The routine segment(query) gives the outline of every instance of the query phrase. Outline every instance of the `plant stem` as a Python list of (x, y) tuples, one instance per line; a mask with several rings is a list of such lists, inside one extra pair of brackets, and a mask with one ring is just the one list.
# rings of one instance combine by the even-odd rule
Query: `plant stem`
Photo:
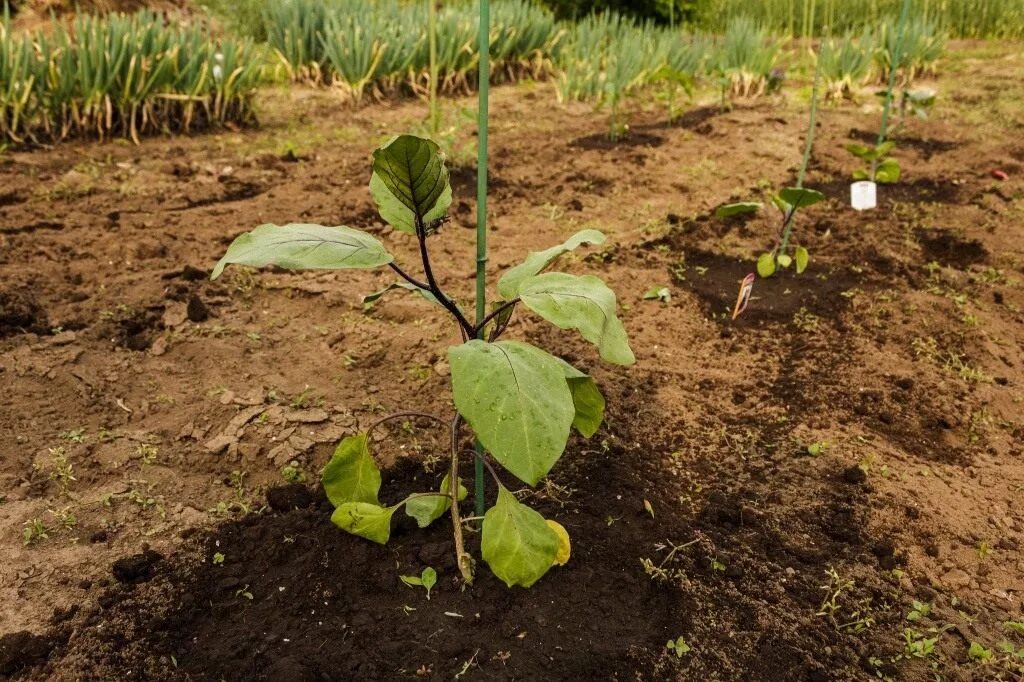
[(419, 281), (409, 275), (397, 265), (393, 262), (388, 264), (396, 273), (412, 285), (424, 290), (430, 291), (430, 286), (427, 284)]
[(464, 580), (468, 583), (473, 583), (473, 559), (465, 550), (462, 531), (462, 524), (460, 519), (458, 494), (459, 484), (458, 467), (458, 442), (459, 428), (461, 421), (461, 415), (456, 414), (451, 425), (451, 465), (449, 477), (449, 490), (451, 497), (451, 515), (452, 519), (455, 549), (457, 564)]
[(520, 298), (516, 298), (505, 302), (478, 322), (476, 329), (476, 334), (479, 338), (481, 336), (487, 323), (501, 314), (505, 310), (515, 305), (520, 302)]
[[(910, 0), (903, 0), (901, 11), (896, 30), (897, 34), (891, 57), (890, 70), (877, 145), (881, 145), (885, 142), (888, 130), (888, 124), (892, 100), (892, 96), (895, 85), (897, 72), (902, 56), (902, 46), (905, 28), (909, 12)], [(875, 159), (872, 163), (870, 178), (874, 181), (880, 159)]]
[(488, 462), (482, 452), (475, 452), (475, 455), (478, 461), (482, 462), (492, 476), (496, 483), (499, 487), (503, 487), (500, 478), (497, 473), (493, 466)]
[[(489, 79), (490, 64), (489, 55), (490, 5), (488, 0), (479, 0), (478, 49), (479, 53), (478, 74), (478, 101), (477, 214), (476, 251), (476, 324), (473, 336), (480, 338), (483, 332), (483, 322), (486, 317), (487, 214), (488, 159)], [(476, 516), (484, 516), (485, 497), (483, 466), (479, 457), (475, 461), (474, 478), (474, 496)], [(482, 447), (478, 440), (474, 442), (476, 450), (482, 454)]]
[[(816, 118), (822, 59), (822, 53), (823, 43), (818, 52), (812, 88), (808, 127), (804, 152), (800, 168), (798, 172), (796, 188), (802, 189), (805, 176), (813, 148), (816, 130)], [(793, 206), (785, 218), (779, 252), (781, 254), (785, 254), (788, 247), (793, 225), (793, 219), (799, 206)]]
[(449, 311), (456, 319), (465, 335), (471, 338), (474, 334), (475, 328), (465, 317), (459, 308), (441, 289), (434, 276), (430, 262), (426, 241), (427, 236), (426, 229), (421, 220), (417, 216), (415, 228), (420, 250), (421, 258), (428, 284), (427, 289), (437, 298), (439, 303)]

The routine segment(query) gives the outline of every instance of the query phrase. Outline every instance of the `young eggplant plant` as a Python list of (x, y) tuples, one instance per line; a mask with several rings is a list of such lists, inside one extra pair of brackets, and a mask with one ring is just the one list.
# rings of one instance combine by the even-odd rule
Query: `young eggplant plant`
[[(636, 361), (618, 315), (615, 293), (596, 276), (545, 271), (561, 256), (585, 244), (601, 244), (605, 237), (597, 230), (583, 230), (561, 244), (528, 255), (522, 263), (504, 272), (496, 287), (501, 299), (475, 324), (451, 295), (442, 289), (432, 267), (430, 241), (446, 222), (452, 195), (447, 168), (434, 141), (403, 134), (374, 151), (370, 191), (382, 218), (397, 231), (416, 236), (423, 275), (418, 278), (398, 264), (382, 243), (369, 234), (352, 228), (302, 224), (262, 225), (236, 238), (211, 274), (217, 278), (229, 264), (297, 269), (390, 268), (401, 280), (390, 286), (412, 290), (447, 312), (459, 328), (463, 343), (448, 348), (455, 416), (418, 415), (449, 426), (451, 466), (436, 490), (413, 494), (397, 502), (383, 503), (380, 499), (381, 474), (370, 452), (370, 432), (383, 421), (409, 414), (392, 415), (341, 441), (321, 475), (325, 491), (335, 508), (331, 521), (346, 531), (384, 545), (389, 540), (393, 515), (401, 509), (424, 528), (451, 510), (457, 564), (466, 582), (473, 580), (474, 561), (464, 548), (459, 504), (468, 494), (460, 476), (460, 456), (468, 448), (466, 424), (483, 450), (509, 474), (532, 487), (547, 475), (564, 451), (572, 428), (587, 438), (594, 434), (603, 420), (605, 401), (591, 376), (532, 344), (503, 338), (519, 305), (561, 328), (578, 330), (608, 362), (627, 365)], [(503, 482), (484, 452), (477, 454), (497, 483), (497, 499), (482, 517), (481, 555), (494, 574), (508, 585), (531, 586), (553, 566), (567, 561), (570, 542), (564, 528), (521, 503)]]
[[(897, 24), (894, 40), (887, 53), (890, 64), (887, 87), (884, 93), (884, 101), (878, 138), (876, 144), (872, 147), (856, 144), (848, 145), (845, 149), (868, 165), (867, 170), (859, 169), (854, 172), (854, 179), (861, 182), (888, 184), (898, 182), (901, 172), (899, 164), (896, 160), (889, 157), (889, 153), (896, 147), (895, 142), (886, 139), (890, 132), (888, 126), (897, 76), (903, 57), (902, 51), (904, 36), (909, 14), (910, 0), (903, 0), (901, 11)], [(866, 207), (874, 207), (874, 197), (872, 196)]]
[[(772, 202), (782, 213), (779, 235), (773, 248), (759, 256), (756, 266), (757, 272), (763, 278), (771, 277), (780, 269), (794, 265), (797, 274), (802, 274), (809, 264), (810, 256), (805, 246), (797, 246), (790, 251), (790, 243), (794, 221), (798, 211), (820, 202), (826, 198), (822, 193), (803, 186), (814, 143), (819, 89), (823, 61), (819, 53), (816, 63), (812, 88), (807, 132), (804, 151), (795, 186), (781, 189), (770, 198)], [(715, 213), (716, 217), (723, 218), (757, 212), (763, 205), (759, 202), (743, 202), (720, 206)]]

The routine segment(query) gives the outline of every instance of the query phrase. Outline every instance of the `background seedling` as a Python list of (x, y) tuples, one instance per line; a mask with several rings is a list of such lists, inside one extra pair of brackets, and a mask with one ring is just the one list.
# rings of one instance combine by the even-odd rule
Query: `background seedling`
[(431, 567), (425, 567), (419, 576), (407, 576), (405, 575), (399, 576), (401, 581), (408, 586), (422, 586), (426, 591), (426, 597), (429, 601), (431, 590), (437, 582), (437, 572)]

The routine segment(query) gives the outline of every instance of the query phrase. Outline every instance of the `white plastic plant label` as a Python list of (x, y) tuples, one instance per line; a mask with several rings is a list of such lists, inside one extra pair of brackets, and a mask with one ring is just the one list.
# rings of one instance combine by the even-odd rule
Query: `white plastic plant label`
[(876, 183), (869, 181), (859, 181), (851, 184), (851, 204), (853, 208), (859, 211), (875, 208), (877, 199), (877, 188)]

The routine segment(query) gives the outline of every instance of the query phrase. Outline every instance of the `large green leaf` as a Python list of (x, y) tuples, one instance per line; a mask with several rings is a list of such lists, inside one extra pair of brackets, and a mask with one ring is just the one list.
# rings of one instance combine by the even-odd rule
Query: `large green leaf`
[(901, 174), (901, 170), (898, 161), (890, 158), (883, 161), (878, 165), (875, 174), (875, 182), (882, 184), (892, 184), (898, 182)]
[[(408, 515), (416, 520), (419, 527), (423, 529), (442, 516), (451, 507), (450, 486), (450, 476), (446, 474), (442, 481), (439, 494), (413, 498), (407, 501), (405, 505), (405, 510)], [(468, 491), (459, 481), (458, 497), (460, 501), (466, 498)]]
[(825, 195), (815, 190), (804, 188), (790, 187), (780, 190), (779, 197), (792, 207), (796, 209), (805, 208), (824, 200)]
[(314, 269), (373, 268), (390, 263), (394, 259), (379, 241), (367, 233), (344, 226), (332, 227), (310, 224), (291, 224), (283, 226), (264, 224), (236, 238), (215, 267), (210, 279), (218, 279), (227, 264), (240, 264), (258, 267), (272, 265), (290, 269)]
[(337, 506), (330, 520), (338, 527), (348, 532), (380, 544), (386, 544), (390, 536), (390, 527), (392, 516), (399, 506), (385, 507), (375, 504), (360, 502), (347, 502)]
[(562, 329), (573, 328), (579, 330), (583, 337), (597, 346), (603, 359), (617, 364), (628, 365), (635, 362), (635, 357), (629, 346), (625, 329), (616, 315), (616, 298), (614, 292), (599, 278), (591, 275), (579, 276), (563, 273), (545, 273), (530, 278), (520, 283), (519, 296), (526, 306)]
[(500, 279), (498, 285), (499, 294), (506, 300), (510, 300), (516, 297), (523, 281), (541, 272), (549, 265), (562, 255), (575, 249), (584, 244), (602, 244), (605, 240), (605, 236), (600, 231), (592, 229), (585, 229), (575, 234), (563, 243), (538, 252), (530, 252), (522, 263), (506, 271)]
[(439, 152), (438, 145), (429, 140), (410, 135), (399, 135), (373, 152), (373, 173), (370, 183), (370, 192), (377, 204), (381, 217), (399, 231), (415, 233), (417, 219), (425, 226), (445, 215), (452, 199), (452, 193), (447, 169)]
[(605, 406), (605, 401), (593, 378), (559, 358), (571, 393), (575, 411), (573, 425), (584, 437), (589, 438), (596, 433), (602, 422)]
[(481, 554), (494, 574), (510, 587), (517, 585), (529, 587), (544, 575), (554, 564), (559, 544), (558, 536), (539, 513), (522, 504), (505, 487), (499, 487), (497, 502), (484, 516), (481, 534)]
[(378, 495), (381, 484), (381, 474), (368, 449), (368, 436), (365, 432), (344, 438), (338, 445), (332, 457), (323, 470), (321, 480), (327, 497), (335, 507), (348, 503), (364, 503), (379, 505)]
[(547, 474), (564, 450), (576, 413), (564, 371), (558, 359), (532, 345), (513, 341), (490, 343), (479, 340), (472, 340), (449, 349), (454, 401), (459, 412), (468, 422), (485, 448), (510, 472), (528, 484), (534, 485)]
[(802, 274), (806, 269), (809, 263), (809, 252), (805, 247), (799, 246), (795, 248), (794, 256), (797, 274)]
[(715, 216), (718, 218), (727, 218), (739, 215), (749, 214), (757, 212), (763, 205), (761, 202), (741, 202), (722, 205), (715, 210)]
[(756, 267), (758, 274), (763, 278), (771, 277), (776, 272), (776, 262), (774, 253), (764, 253), (759, 256)]

